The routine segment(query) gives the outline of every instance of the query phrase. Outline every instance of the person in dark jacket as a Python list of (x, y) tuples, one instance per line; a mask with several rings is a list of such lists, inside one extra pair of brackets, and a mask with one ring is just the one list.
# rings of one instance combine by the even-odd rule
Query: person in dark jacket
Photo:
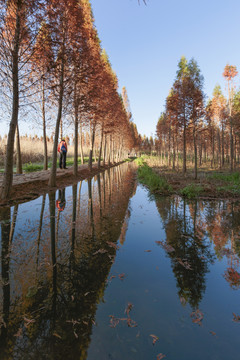
[(67, 144), (64, 137), (63, 139), (62, 137), (62, 139), (58, 146), (58, 151), (60, 154), (59, 168), (60, 166), (61, 170), (62, 168), (66, 169), (66, 162), (67, 148)]

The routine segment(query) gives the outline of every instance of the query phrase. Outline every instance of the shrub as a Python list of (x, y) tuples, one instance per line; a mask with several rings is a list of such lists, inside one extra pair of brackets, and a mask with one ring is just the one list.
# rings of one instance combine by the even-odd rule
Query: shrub
[(199, 185), (193, 184), (189, 184), (191, 185), (188, 185), (180, 191), (181, 194), (189, 199), (191, 199), (199, 196), (202, 191), (203, 191), (203, 187)]

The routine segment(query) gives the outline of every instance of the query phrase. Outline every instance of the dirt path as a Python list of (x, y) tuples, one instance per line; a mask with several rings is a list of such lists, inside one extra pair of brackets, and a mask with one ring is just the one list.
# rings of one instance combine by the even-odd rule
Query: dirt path
[[(45, 193), (55, 189), (71, 185), (79, 181), (93, 176), (103, 171), (109, 167), (102, 167), (98, 170), (97, 164), (93, 164), (91, 173), (88, 168), (88, 164), (83, 164), (78, 167), (78, 176), (74, 178), (73, 171), (73, 166), (66, 169), (57, 169), (57, 184), (56, 188), (52, 188), (48, 186), (48, 182), (50, 174), (50, 170), (44, 170), (35, 172), (20, 174), (14, 174), (13, 179), (13, 185), (9, 200), (5, 201), (0, 201), (0, 206), (11, 205), (17, 202), (21, 202), (28, 201), (37, 197)], [(3, 178), (2, 173), (0, 176), (0, 190), (1, 190)]]

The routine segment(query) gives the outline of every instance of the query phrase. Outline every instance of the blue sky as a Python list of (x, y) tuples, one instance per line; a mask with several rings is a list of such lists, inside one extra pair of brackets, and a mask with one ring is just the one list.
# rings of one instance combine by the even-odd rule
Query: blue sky
[[(222, 74), (226, 64), (236, 65), (240, 73), (240, 0), (148, 0), (147, 6), (139, 5), (137, 0), (91, 0), (96, 26), (102, 43), (102, 47), (106, 49), (113, 69), (117, 74), (120, 90), (124, 85), (127, 90), (133, 117), (139, 132), (148, 136), (155, 135), (156, 126), (159, 115), (164, 109), (165, 100), (174, 81), (178, 62), (183, 54), (188, 59), (194, 57), (200, 68), (205, 80), (205, 93), (211, 97), (213, 89), (217, 83), (221, 85), (223, 92), (226, 93), (225, 83)], [(236, 86), (240, 87), (239, 74), (236, 79)]]

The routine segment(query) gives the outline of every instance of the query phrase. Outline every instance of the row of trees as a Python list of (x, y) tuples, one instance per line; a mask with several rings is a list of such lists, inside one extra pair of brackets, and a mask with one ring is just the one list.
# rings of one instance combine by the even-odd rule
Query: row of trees
[(227, 82), (228, 88), (228, 98), (224, 97), (219, 84), (215, 87), (212, 98), (206, 103), (206, 97), (203, 91), (204, 80), (198, 65), (194, 58), (189, 61), (183, 56), (178, 64), (178, 68), (176, 78), (172, 87), (166, 100), (165, 112), (161, 114), (158, 121), (156, 132), (157, 136), (156, 145), (158, 152), (168, 155), (168, 166), (174, 169), (179, 167), (179, 158), (182, 158), (183, 168), (184, 175), (187, 169), (187, 155), (191, 157), (194, 163), (195, 175), (196, 179), (198, 166), (210, 159), (212, 168), (216, 166), (222, 168), (226, 162), (229, 163), (230, 170), (233, 171), (239, 161), (240, 147), (240, 125), (239, 121), (240, 111), (240, 92), (235, 92), (233, 81), (237, 73), (236, 66), (226, 65), (223, 75)]
[(89, 0), (0, 0), (0, 71), (1, 93), (1, 108), (8, 107), (10, 115), (10, 121), (5, 160), (5, 167), (3, 185), (1, 195), (2, 200), (8, 198), (11, 189), (13, 176), (13, 159), (15, 134), (18, 134), (17, 151), (20, 155), (19, 127), (19, 119), (25, 117), (29, 123), (33, 111), (42, 120), (44, 151), (44, 168), (47, 169), (47, 119), (55, 117), (55, 125), (52, 164), (49, 181), (50, 186), (56, 186), (57, 148), (63, 117), (68, 124), (74, 126), (74, 175), (77, 176), (78, 150), (80, 142), (80, 152), (83, 159), (81, 143), (83, 130), (88, 131), (90, 138), (89, 166), (92, 170), (92, 155), (96, 135), (100, 136), (99, 159), (108, 157), (108, 162), (121, 159), (127, 151), (133, 147), (137, 139), (137, 135), (128, 112), (128, 104), (124, 103), (124, 99), (118, 92), (118, 83), (116, 75), (112, 69), (106, 53), (101, 47), (94, 21)]

